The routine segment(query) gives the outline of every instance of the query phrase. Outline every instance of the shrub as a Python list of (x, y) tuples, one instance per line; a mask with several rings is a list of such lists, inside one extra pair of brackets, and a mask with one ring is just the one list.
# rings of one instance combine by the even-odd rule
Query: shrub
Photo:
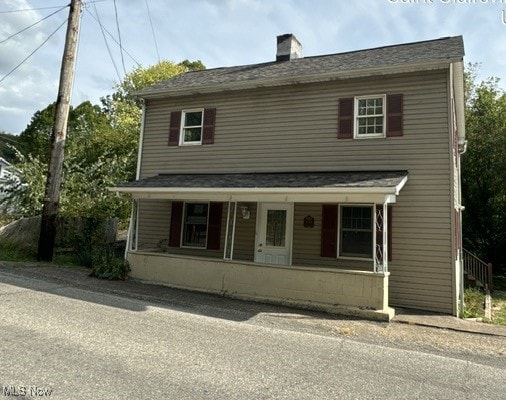
[(118, 280), (126, 280), (128, 277), (128, 273), (130, 269), (128, 262), (122, 258), (118, 257), (113, 246), (111, 245), (93, 246), (92, 257), (92, 271), (90, 275), (101, 279)]

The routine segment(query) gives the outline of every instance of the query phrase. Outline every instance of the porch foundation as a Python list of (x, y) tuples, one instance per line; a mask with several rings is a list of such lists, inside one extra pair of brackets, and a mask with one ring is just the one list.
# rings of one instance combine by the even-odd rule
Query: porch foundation
[(128, 253), (127, 257), (131, 268), (130, 276), (142, 281), (170, 286), (176, 288), (212, 293), (228, 297), (316, 310), (339, 314), (359, 316), (366, 318), (389, 321), (394, 315), (394, 310), (388, 306), (388, 286), (389, 272), (380, 273), (311, 267), (272, 265), (244, 262), (216, 260), (205, 258), (138, 251)]

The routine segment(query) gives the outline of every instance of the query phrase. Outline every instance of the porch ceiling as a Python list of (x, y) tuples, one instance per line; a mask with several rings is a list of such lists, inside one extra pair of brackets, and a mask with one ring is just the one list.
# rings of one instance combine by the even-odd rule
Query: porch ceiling
[(408, 171), (361, 171), (260, 173), (202, 174), (162, 174), (126, 183), (110, 188), (111, 191), (129, 194), (136, 198), (180, 199), (218, 201), (267, 201), (298, 202), (361, 202), (374, 203), (395, 202), (395, 197), (406, 183), (408, 178)]

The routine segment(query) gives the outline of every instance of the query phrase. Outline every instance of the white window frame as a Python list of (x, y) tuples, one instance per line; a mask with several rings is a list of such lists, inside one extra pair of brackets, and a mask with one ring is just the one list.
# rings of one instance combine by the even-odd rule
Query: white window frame
[[(337, 241), (338, 239), (337, 248), (337, 258), (342, 259), (354, 260), (367, 261), (374, 261), (375, 247), (375, 233), (376, 235), (375, 226), (375, 219), (374, 204), (339, 204), (338, 215), (338, 234)], [(367, 207), (371, 209), (371, 225), (372, 223), (371, 232), (371, 257), (366, 257), (341, 255), (341, 239), (343, 218), (342, 215), (342, 207)]]
[[(180, 243), (180, 247), (190, 249), (205, 250), (207, 249), (208, 233), (209, 226), (210, 202), (194, 201), (184, 201), (183, 203), (182, 222), (181, 226), (182, 226), (181, 232)], [(204, 246), (195, 246), (185, 245), (184, 243), (186, 223), (185, 224), (186, 214), (186, 210), (187, 204), (198, 204), (207, 205), (206, 231), (206, 240)]]
[[(202, 143), (203, 130), (204, 120), (204, 108), (196, 108), (192, 109), (182, 110), (180, 130), (179, 141), (179, 146), (197, 145), (201, 145)], [(185, 141), (184, 128), (200, 128), (201, 130), (200, 141)], [(185, 126), (185, 117), (187, 113), (193, 113), (196, 112), (202, 112), (201, 124), (197, 125)]]
[[(377, 94), (375, 95), (370, 95), (358, 96), (354, 98), (354, 139), (382, 138), (386, 138), (386, 116), (387, 112), (386, 107), (386, 94)], [(359, 126), (359, 119), (371, 117), (379, 117), (382, 116), (383, 118), (383, 129), (382, 133), (367, 134), (358, 134)], [(383, 114), (381, 115), (380, 114), (361, 116), (359, 114), (359, 100), (377, 99), (375, 98), (381, 98), (383, 103)]]

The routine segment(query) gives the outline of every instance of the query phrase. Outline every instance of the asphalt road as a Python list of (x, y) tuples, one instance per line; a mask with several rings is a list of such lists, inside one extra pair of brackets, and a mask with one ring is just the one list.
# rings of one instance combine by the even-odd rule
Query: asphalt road
[(201, 313), (198, 307), (168, 301), (156, 302), (124, 294), (99, 291), (67, 284), (57, 280), (43, 279), (0, 270), (0, 398), (26, 394), (25, 398), (84, 399), (385, 399), (504, 399), (506, 391), (506, 365), (502, 356), (495, 357), (490, 363), (435, 352), (409, 350), (405, 344), (399, 347), (384, 345), (381, 337), (364, 341), (347, 334), (332, 334), (328, 331), (300, 323), (306, 318), (295, 312), (276, 312), (277, 308), (267, 308), (264, 316), (239, 309), (220, 312), (220, 306), (215, 304), (212, 313)]

